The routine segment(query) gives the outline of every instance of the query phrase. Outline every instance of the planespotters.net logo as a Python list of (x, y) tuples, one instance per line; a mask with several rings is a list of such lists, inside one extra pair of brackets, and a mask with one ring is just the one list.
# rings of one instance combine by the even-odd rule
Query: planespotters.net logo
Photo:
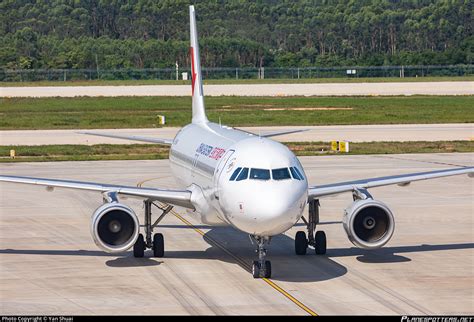
[(401, 319), (402, 322), (474, 322), (474, 317), (470, 316), (436, 316), (432, 317), (424, 316), (403, 316)]

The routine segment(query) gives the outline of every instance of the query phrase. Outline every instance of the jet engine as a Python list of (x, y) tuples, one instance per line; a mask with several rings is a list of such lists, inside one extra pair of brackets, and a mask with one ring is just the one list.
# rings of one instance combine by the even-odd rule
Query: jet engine
[(357, 247), (368, 249), (376, 249), (381, 247), (387, 243), (393, 235), (395, 224), (393, 215), (390, 209), (383, 203), (369, 198), (370, 199), (362, 199), (354, 201), (347, 209), (345, 209), (343, 220), (343, 226), (347, 234), (350, 241)]
[(138, 237), (139, 231), (139, 222), (137, 216), (131, 208), (117, 202), (110, 202), (104, 204), (95, 210), (92, 216), (91, 225), (91, 233), (95, 243), (98, 247), (107, 252), (114, 253), (122, 252), (127, 250), (134, 245)]

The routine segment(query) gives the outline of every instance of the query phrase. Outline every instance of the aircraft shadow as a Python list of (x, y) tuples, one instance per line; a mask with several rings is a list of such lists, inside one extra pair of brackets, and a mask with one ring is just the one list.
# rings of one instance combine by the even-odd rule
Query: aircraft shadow
[(113, 259), (107, 261), (106, 265), (110, 267), (138, 267), (155, 266), (160, 265), (163, 261), (157, 261), (156, 259), (148, 257), (140, 258), (134, 258), (132, 252), (127, 252), (120, 255), (107, 253), (99, 250), (27, 250), (5, 249), (0, 249), (0, 254), (11, 254), (34, 255), (44, 255), (51, 256), (49, 255), (64, 256), (74, 256), (97, 257), (109, 257)]
[[(279, 235), (272, 238), (270, 245), (268, 245), (267, 259), (271, 261), (272, 265), (272, 280), (280, 281), (299, 282), (313, 282), (329, 280), (339, 277), (347, 273), (347, 269), (326, 256), (316, 256), (312, 250), (308, 248), (308, 254), (305, 256), (297, 256), (294, 252), (294, 240), (286, 235)], [(202, 238), (211, 246), (208, 251), (216, 249), (221, 253), (219, 260), (236, 263), (250, 273), (251, 263), (258, 258), (255, 252), (255, 246), (251, 244), (248, 234), (236, 230), (230, 227), (215, 227), (208, 231)], [(215, 245), (215, 241), (222, 245), (231, 253), (242, 260), (238, 261), (229, 255), (222, 256), (222, 251)]]
[[(339, 277), (347, 273), (347, 268), (331, 259), (334, 258), (351, 256), (364, 263), (383, 263), (406, 262), (412, 259), (396, 254), (465, 249), (474, 249), (474, 243), (400, 246), (386, 247), (376, 250), (365, 250), (354, 247), (348, 248), (328, 248), (327, 254), (323, 256), (314, 254), (314, 250), (310, 247), (306, 256), (298, 256), (294, 254), (294, 240), (286, 235), (274, 236), (269, 246), (267, 258), (272, 261), (272, 279), (281, 281), (302, 282), (313, 282), (329, 280)], [(218, 260), (236, 264), (249, 272), (252, 261), (256, 259), (255, 249), (251, 243), (247, 234), (237, 231), (230, 227), (215, 227), (208, 231), (202, 238), (211, 246), (204, 251), (165, 251), (165, 258)], [(134, 267), (159, 266), (163, 261), (156, 258), (150, 258), (151, 251), (146, 252), (145, 258), (134, 258), (131, 251), (119, 255), (106, 253), (99, 250), (34, 250), (0, 249), (1, 254), (76, 256), (107, 257), (112, 259), (106, 261), (106, 265), (110, 267)], [(241, 260), (237, 260), (222, 250), (218, 245), (222, 246)], [(174, 225), (176, 229), (180, 225)], [(180, 228), (189, 227), (184, 225)]]
[(106, 263), (107, 266), (112, 267), (143, 267), (156, 266), (160, 265), (163, 261), (159, 261), (155, 258), (146, 257), (140, 258), (136, 258), (132, 256), (125, 256), (123, 257), (116, 257), (115, 259), (109, 260)]
[[(316, 258), (333, 258), (351, 256), (355, 256), (358, 261), (366, 263), (389, 263), (408, 262), (412, 259), (396, 254), (436, 251), (464, 249), (470, 249), (474, 248), (474, 243), (463, 243), (459, 244), (439, 244), (431, 245), (425, 244), (421, 245), (399, 246), (386, 246), (380, 249), (370, 250), (355, 247), (345, 248), (331, 248), (330, 245), (325, 256), (316, 256)], [(239, 249), (245, 247), (244, 254), (250, 262), (256, 259), (250, 256), (254, 250), (250, 243), (247, 235), (229, 227), (215, 227), (204, 236), (213, 237), (223, 244), (229, 244), (238, 245)], [(271, 244), (268, 248), (269, 251), (268, 256), (269, 259), (276, 256), (292, 256), (292, 258), (302, 258), (306, 256), (296, 256), (294, 253), (294, 239), (284, 235), (280, 235), (273, 238)], [(186, 225), (170, 225), (169, 228), (189, 228), (193, 228)], [(314, 254), (314, 249), (308, 248), (307, 256)], [(326, 222), (323, 224), (337, 224), (341, 222), (333, 221), (335, 222)], [(202, 225), (202, 227), (194, 226), (197, 228), (209, 228), (209, 226)], [(275, 242), (279, 251), (275, 253)], [(239, 252), (236, 248), (231, 250)], [(302, 226), (305, 224), (297, 225), (294, 226)], [(328, 241), (330, 244), (330, 236)]]
[(474, 249), (474, 243), (462, 243), (460, 244), (440, 244), (430, 245), (426, 244), (406, 246), (388, 246), (373, 250), (367, 250), (354, 247), (348, 248), (338, 248), (328, 249), (328, 257), (335, 257), (357, 256), (356, 259), (365, 263), (382, 263), (399, 262), (412, 261), (409, 258), (394, 254), (436, 251), (468, 249)]

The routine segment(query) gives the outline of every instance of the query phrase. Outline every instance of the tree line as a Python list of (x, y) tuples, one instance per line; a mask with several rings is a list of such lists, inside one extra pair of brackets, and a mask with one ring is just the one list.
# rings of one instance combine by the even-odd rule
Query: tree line
[(368, 65), (428, 65), (472, 64), (474, 60), (473, 12), (474, 2), (470, 0), (233, 0), (211, 0), (195, 1), (173, 0), (4, 0), (0, 4), (0, 67), (12, 69), (55, 68), (158, 68), (189, 65), (188, 50), (189, 25), (188, 4), (194, 3), (197, 11), (202, 61), (204, 67), (288, 67)]

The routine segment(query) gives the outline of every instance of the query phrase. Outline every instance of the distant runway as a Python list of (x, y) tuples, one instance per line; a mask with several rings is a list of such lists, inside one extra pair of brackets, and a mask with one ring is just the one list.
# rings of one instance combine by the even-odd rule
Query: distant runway
[[(268, 259), (272, 261), (272, 280), (282, 291), (277, 290), (264, 280), (255, 280), (246, 269), (256, 255), (247, 235), (228, 227), (212, 228), (199, 223), (195, 214), (176, 207), (176, 215), (169, 213), (157, 227), (165, 238), (165, 257), (161, 258), (134, 258), (130, 251), (119, 255), (108, 254), (97, 249), (89, 233), (90, 216), (103, 198), (99, 193), (64, 189), (50, 192), (41, 187), (0, 183), (0, 315), (75, 315), (92, 314), (113, 315), (204, 314), (208, 315), (309, 314), (281, 292), (286, 292), (312, 311), (322, 315), (352, 314), (369, 315), (474, 315), (472, 286), (474, 282), (473, 198), (474, 180), (465, 175), (413, 183), (407, 187), (391, 186), (369, 190), (372, 194), (392, 207), (396, 222), (394, 237), (383, 249), (371, 251), (355, 248), (348, 240), (340, 224), (344, 208), (353, 201), (350, 193), (321, 199), (321, 228), (328, 236), (328, 255), (316, 256), (311, 248), (306, 256), (294, 255), (294, 235), (304, 226), (298, 225), (287, 232), (274, 238), (269, 246)], [(473, 166), (474, 154), (450, 154), (433, 154), (301, 157), (309, 182), (318, 184), (369, 177), (440, 169), (460, 165)], [(141, 161), (56, 162), (0, 164), (0, 173), (7, 175), (37, 176), (133, 185), (146, 180), (146, 186), (175, 187), (167, 160)], [(142, 205), (140, 200), (131, 198), (121, 200), (135, 209), (142, 219)]]
[[(474, 124), (418, 124), (396, 125), (362, 125), (310, 126), (262, 127), (242, 127), (242, 129), (258, 134), (265, 134), (276, 130), (309, 129), (309, 131), (276, 137), (278, 141), (285, 142), (318, 141), (345, 140), (352, 142), (395, 141), (440, 141), (463, 140), (474, 140)], [(15, 130), (13, 131), (0, 131), (0, 145), (40, 145), (63, 144), (83, 144), (87, 145), (100, 144), (136, 144), (136, 141), (123, 140), (79, 134), (77, 130)], [(119, 129), (89, 130), (96, 132), (156, 137), (160, 138), (173, 139), (179, 128), (167, 127), (155, 129)]]
[[(367, 96), (400, 95), (474, 95), (474, 81), (449, 81), (447, 82), (395, 82), (373, 83), (337, 83), (287, 84), (244, 84), (222, 85), (204, 85), (204, 95), (209, 96)], [(27, 87), (0, 87), (0, 97), (65, 97), (88, 96), (98, 97), (131, 96), (191, 96), (191, 86), (187, 85), (141, 85), (139, 86), (77, 86)]]

